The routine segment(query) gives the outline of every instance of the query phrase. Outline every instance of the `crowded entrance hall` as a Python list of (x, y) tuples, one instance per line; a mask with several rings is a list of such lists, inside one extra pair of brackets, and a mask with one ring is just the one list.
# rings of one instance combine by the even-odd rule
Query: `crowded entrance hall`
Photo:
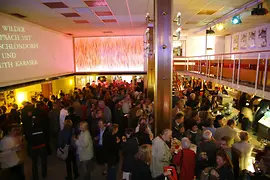
[(268, 58), (270, 54), (270, 0), (116, 0), (23, 0), (0, 0), (0, 180), (11, 180), (157, 180), (270, 180), (270, 79)]

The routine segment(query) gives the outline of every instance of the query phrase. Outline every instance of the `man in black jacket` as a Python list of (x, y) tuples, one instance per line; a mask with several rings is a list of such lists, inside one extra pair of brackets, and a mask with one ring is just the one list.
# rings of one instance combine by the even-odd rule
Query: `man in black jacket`
[[(41, 159), (42, 169), (42, 177), (45, 178), (47, 177), (47, 154), (46, 145), (45, 134), (42, 125), (42, 120), (39, 113), (33, 112), (31, 116), (32, 120), (32, 135), (28, 143), (31, 145), (32, 149), (32, 168), (33, 180), (37, 180), (39, 179), (38, 166), (38, 157), (42, 158)], [(31, 114), (30, 112), (29, 116)]]

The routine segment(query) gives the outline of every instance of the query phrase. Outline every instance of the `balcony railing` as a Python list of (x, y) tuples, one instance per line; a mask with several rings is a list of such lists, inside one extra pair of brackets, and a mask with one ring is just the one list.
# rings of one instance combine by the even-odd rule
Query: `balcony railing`
[(174, 57), (174, 67), (175, 71), (181, 71), (202, 77), (207, 78), (211, 78), (208, 80), (214, 80), (218, 82), (216, 83), (227, 85), (227, 86), (239, 89), (243, 87), (245, 88), (248, 87), (248, 93), (251, 93), (268, 98), (270, 98), (270, 73), (267, 73), (270, 69), (268, 61), (270, 53), (270, 49), (266, 51), (257, 51), (249, 52), (233, 53), (229, 53), (209, 55), (200, 56), (182, 57)]

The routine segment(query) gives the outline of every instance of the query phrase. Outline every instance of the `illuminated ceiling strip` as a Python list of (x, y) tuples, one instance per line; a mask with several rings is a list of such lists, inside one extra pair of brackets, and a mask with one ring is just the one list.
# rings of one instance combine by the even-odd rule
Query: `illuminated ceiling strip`
[(129, 5), (128, 0), (126, 0), (126, 3), (129, 15), (130, 21), (133, 28), (133, 22), (130, 9)]

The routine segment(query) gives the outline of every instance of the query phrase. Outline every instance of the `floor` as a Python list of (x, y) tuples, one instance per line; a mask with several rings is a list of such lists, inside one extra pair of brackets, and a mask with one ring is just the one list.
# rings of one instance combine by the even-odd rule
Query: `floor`
[[(48, 159), (48, 166), (47, 177), (45, 180), (65, 180), (66, 174), (66, 170), (64, 161), (59, 160), (56, 156), (57, 155), (49, 155), (47, 161)], [(104, 169), (105, 168), (101, 166), (96, 164), (95, 165), (92, 171), (93, 171), (92, 176), (92, 180), (106, 180), (106, 176), (102, 175), (102, 173)], [(24, 169), (26, 178), (26, 180), (32, 180), (32, 164), (31, 159), (27, 157), (25, 160), (25, 165)], [(118, 168), (122, 166), (119, 163), (118, 167), (117, 180), (121, 180), (121, 168)], [(8, 177), (4, 176), (3, 173), (0, 172), (0, 178), (1, 180), (8, 179)], [(41, 166), (39, 161), (39, 168), (40, 180), (44, 180), (41, 178)], [(79, 169), (79, 173), (82, 174), (80, 165), (78, 165)], [(79, 180), (83, 180), (83, 177), (81, 176), (77, 179)]]

